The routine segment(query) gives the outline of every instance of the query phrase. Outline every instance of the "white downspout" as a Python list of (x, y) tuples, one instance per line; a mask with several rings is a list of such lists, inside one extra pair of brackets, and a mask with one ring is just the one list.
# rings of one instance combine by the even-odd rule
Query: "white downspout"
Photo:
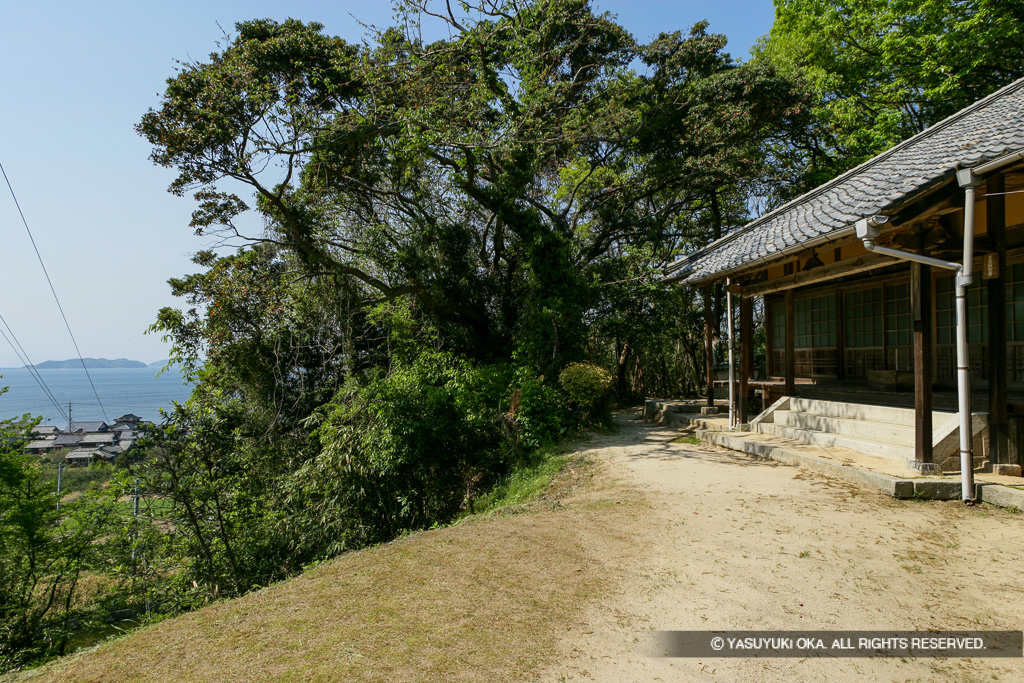
[(735, 401), (735, 394), (734, 390), (735, 384), (734, 347), (734, 325), (732, 295), (728, 288), (731, 283), (731, 279), (727, 278), (726, 283), (728, 339), (728, 353), (729, 373), (728, 377), (729, 385), (728, 391), (729, 417), (728, 423), (730, 431), (735, 428), (735, 413), (734, 409)]
[(971, 169), (963, 169), (957, 172), (958, 183), (965, 189), (963, 266), (956, 279), (957, 353), (958, 377), (958, 402), (960, 413), (960, 448), (962, 495), (963, 501), (967, 504), (973, 504), (975, 488), (974, 484), (972, 448), (973, 440), (970, 401), (970, 373), (967, 314), (967, 287), (972, 283), (973, 275), (975, 189), (980, 182)]
[(957, 172), (958, 181), (965, 191), (963, 264), (958, 264), (920, 255), (875, 245), (874, 240), (880, 233), (880, 226), (889, 220), (884, 216), (875, 216), (857, 221), (856, 231), (866, 250), (902, 259), (956, 271), (956, 315), (958, 410), (960, 423), (961, 495), (964, 504), (973, 505), (975, 488), (973, 473), (972, 440), (972, 417), (970, 405), (970, 376), (966, 293), (973, 276), (974, 214), (975, 188), (979, 182), (975, 173), (970, 169), (963, 169)]

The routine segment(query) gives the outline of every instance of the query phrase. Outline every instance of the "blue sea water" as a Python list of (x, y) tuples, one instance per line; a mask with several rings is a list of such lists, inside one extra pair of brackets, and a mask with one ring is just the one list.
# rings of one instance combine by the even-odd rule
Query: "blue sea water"
[[(99, 405), (83, 369), (39, 369), (39, 374), (65, 412), (69, 401), (72, 405), (72, 420), (77, 421), (105, 420), (111, 422), (121, 415), (132, 413), (144, 419), (160, 422), (159, 408), (168, 409), (173, 402), (185, 402), (193, 388), (185, 383), (180, 372), (169, 370), (157, 377), (157, 368), (90, 368), (89, 372), (103, 407)], [(0, 396), (0, 419), (17, 417), (26, 413), (43, 417), (43, 424), (62, 425), (65, 421), (27, 369), (2, 369), (0, 373), (0, 387), (8, 387), (10, 391)]]

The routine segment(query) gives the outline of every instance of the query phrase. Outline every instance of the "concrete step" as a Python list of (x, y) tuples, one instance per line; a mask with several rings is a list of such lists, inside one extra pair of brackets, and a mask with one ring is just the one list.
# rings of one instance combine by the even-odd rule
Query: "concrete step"
[[(789, 411), (834, 418), (863, 420), (891, 425), (910, 427), (915, 425), (915, 409), (821, 400), (806, 398), (794, 397), (790, 399)], [(956, 417), (956, 413), (933, 411), (933, 426), (937, 427)]]
[(912, 449), (915, 447), (915, 427), (857, 419), (852, 419), (783, 410), (777, 410), (773, 415), (773, 422), (778, 425), (809, 431), (822, 432), (834, 435), (879, 442)]
[(901, 446), (865, 439), (798, 428), (779, 424), (767, 423), (762, 423), (757, 426), (757, 430), (762, 433), (792, 439), (823, 446), (838, 446), (848, 448), (864, 454), (870, 455), (901, 463), (914, 459), (914, 448)]

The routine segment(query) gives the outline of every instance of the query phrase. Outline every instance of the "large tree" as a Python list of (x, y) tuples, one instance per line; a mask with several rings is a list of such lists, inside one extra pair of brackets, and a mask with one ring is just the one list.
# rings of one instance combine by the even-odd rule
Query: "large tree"
[[(249, 207), (230, 184), (250, 187), (266, 223), (265, 233), (246, 237), (283, 244), (311, 274), (345, 279), (365, 301), (412, 296), (449, 347), (484, 360), (518, 357), (549, 372), (582, 354), (587, 314), (597, 303), (594, 282), (613, 270), (601, 264), (624, 258), (631, 246), (644, 245), (650, 258), (661, 262), (689, 242), (698, 245), (743, 221), (754, 175), (765, 175), (765, 146), (799, 110), (800, 97), (770, 66), (739, 66), (723, 51), (725, 40), (699, 25), (688, 35), (670, 33), (643, 47), (607, 15), (596, 15), (585, 0), (464, 4), (461, 17), (430, 4), (407, 3), (408, 16), (431, 16), (447, 24), (452, 38), (424, 45), (410, 24), (379, 33), (371, 46), (358, 49), (323, 34), (320, 25), (262, 20), (238, 25), (238, 35), (206, 63), (189, 63), (169, 83), (162, 106), (146, 115), (139, 129), (155, 145), (154, 160), (181, 169), (174, 191), (194, 191), (201, 204), (193, 222), (197, 229), (238, 232), (238, 218)], [(639, 57), (647, 67), (636, 75), (629, 67)]]
[(776, 0), (776, 20), (769, 35), (758, 48), (759, 59), (767, 59), (803, 79), (818, 97), (813, 111), (820, 124), (817, 137), (804, 141), (803, 151), (820, 172), (812, 180), (818, 181), (861, 162), (1024, 75), (1024, 3), (1020, 0)]

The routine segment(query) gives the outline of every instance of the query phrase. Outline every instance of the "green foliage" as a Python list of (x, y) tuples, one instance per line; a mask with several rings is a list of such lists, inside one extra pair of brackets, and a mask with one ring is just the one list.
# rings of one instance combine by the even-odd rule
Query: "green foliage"
[(759, 47), (759, 59), (768, 60), (804, 81), (817, 97), (811, 109), (817, 120), (813, 136), (803, 141), (810, 164), (809, 182), (814, 185), (877, 154), (986, 95), (1024, 75), (1024, 36), (1019, 29), (1024, 17), (1024, 2), (997, 0), (776, 0), (776, 20), (768, 37)]
[[(99, 491), (114, 476), (114, 469), (106, 464), (93, 464), (85, 467), (67, 467), (63, 469), (61, 476), (61, 487), (62, 495), (67, 495), (74, 492), (93, 491)], [(44, 486), (50, 486), (52, 491), (56, 492), (57, 475), (56, 466), (48, 466), (41, 471), (40, 476)]]
[[(453, 519), (479, 498), (512, 500), (542, 485), (558, 465), (546, 448), (570, 430), (608, 419), (612, 367), (619, 397), (660, 388), (669, 393), (698, 386), (702, 361), (692, 294), (659, 285), (660, 268), (681, 252), (700, 247), (745, 219), (752, 202), (776, 202), (789, 175), (779, 170), (778, 137), (805, 126), (804, 97), (792, 80), (770, 63), (739, 65), (724, 52), (725, 39), (698, 23), (689, 33), (666, 33), (644, 46), (586, 0), (540, 0), (464, 5), (447, 38), (427, 46), (417, 38), (418, 2), (400, 2), (401, 25), (370, 35), (360, 48), (325, 34), (319, 23), (244, 21), (209, 59), (184, 63), (137, 130), (153, 144), (152, 160), (178, 172), (171, 191), (196, 197), (193, 229), (249, 243), (232, 254), (199, 253), (194, 260), (201, 271), (170, 281), (185, 308), (162, 310), (153, 328), (173, 342), (173, 359), (197, 382), (193, 397), (144, 438), (142, 456), (110, 487), (125, 495), (135, 476), (152, 506), (110, 536), (122, 601), (173, 610), (252, 590), (340, 552)], [(262, 231), (245, 236), (241, 216), (256, 211)]]
[(339, 511), (340, 539), (344, 547), (356, 547), (391, 537), (404, 530), (420, 528), (451, 519), (465, 501), (475, 479), (484, 475), (492, 465), (497, 443), (496, 401), (486, 400), (493, 389), (487, 386), (481, 373), (466, 362), (442, 353), (425, 351), (408, 364), (398, 363), (388, 374), (372, 380), (364, 387), (346, 387), (325, 410), (325, 421), (316, 432), (324, 448), (314, 467), (318, 471), (327, 466), (338, 480), (333, 492), (344, 496), (349, 509)]
[(514, 419), (516, 427), (516, 444), (519, 449), (531, 450), (550, 443), (559, 438), (574, 426), (563, 397), (557, 390), (545, 384), (543, 377), (535, 377), (525, 370), (521, 370), (515, 375), (510, 412)]
[(260, 415), (252, 416), (244, 399), (230, 399), (213, 391), (206, 394), (201, 392), (175, 410), (167, 424), (147, 432), (143, 444), (150, 457), (131, 472), (140, 479), (142, 490), (162, 495), (162, 514), (175, 530), (169, 548), (178, 571), (173, 577), (182, 596), (204, 600), (239, 594), (281, 578), (300, 568), (309, 560), (310, 546), (320, 538), (293, 537), (292, 515), (301, 514), (288, 499), (285, 485), (292, 470), (301, 462), (301, 447), (308, 442), (294, 436), (252, 432), (261, 428)]
[(601, 367), (587, 363), (573, 363), (565, 367), (559, 375), (559, 381), (570, 401), (581, 413), (585, 422), (607, 423), (610, 418), (610, 395), (612, 387), (612, 376)]
[(550, 444), (533, 451), (521, 461), (517, 463), (507, 475), (499, 479), (490, 490), (476, 501), (471, 511), (477, 514), (484, 513), (527, 502), (535, 498), (547, 488), (551, 481), (565, 467), (565, 455), (556, 445)]
[[(452, 37), (429, 46), (417, 41), (412, 24), (382, 31), (360, 50), (324, 35), (319, 24), (240, 22), (237, 35), (206, 62), (189, 63), (170, 81), (159, 109), (147, 113), (138, 129), (154, 146), (153, 160), (179, 169), (174, 191), (197, 190), (196, 226), (238, 236), (235, 220), (249, 205), (218, 187), (223, 178), (251, 187), (268, 232), (251, 240), (279, 244), (305, 273), (332, 280), (353, 296), (355, 305), (412, 296), (418, 314), (429, 320), (445, 347), (484, 363), (519, 362), (551, 377), (568, 362), (581, 360), (588, 336), (587, 314), (601, 303), (600, 283), (628, 251), (642, 245), (655, 268), (692, 238), (700, 245), (745, 217), (750, 192), (769, 193), (764, 153), (770, 140), (799, 116), (800, 94), (771, 65), (739, 66), (724, 52), (725, 39), (697, 25), (688, 36), (666, 33), (645, 47), (585, 0), (542, 0), (466, 6), (467, 18), (451, 22)], [(187, 330), (168, 312), (161, 328)], [(414, 2), (402, 4), (409, 23), (420, 13)], [(628, 69), (639, 59), (649, 68), (641, 75)]]
[(76, 598), (83, 573), (102, 564), (111, 523), (119, 511), (112, 498), (97, 493), (85, 494), (72, 503), (64, 503), (57, 512), (55, 489), (40, 473), (39, 458), (22, 453), (30, 430), (39, 421), (26, 419), (0, 421), (0, 547), (4, 548), (0, 556), (0, 672), (37, 660), (64, 653), (75, 622), (83, 613)]

